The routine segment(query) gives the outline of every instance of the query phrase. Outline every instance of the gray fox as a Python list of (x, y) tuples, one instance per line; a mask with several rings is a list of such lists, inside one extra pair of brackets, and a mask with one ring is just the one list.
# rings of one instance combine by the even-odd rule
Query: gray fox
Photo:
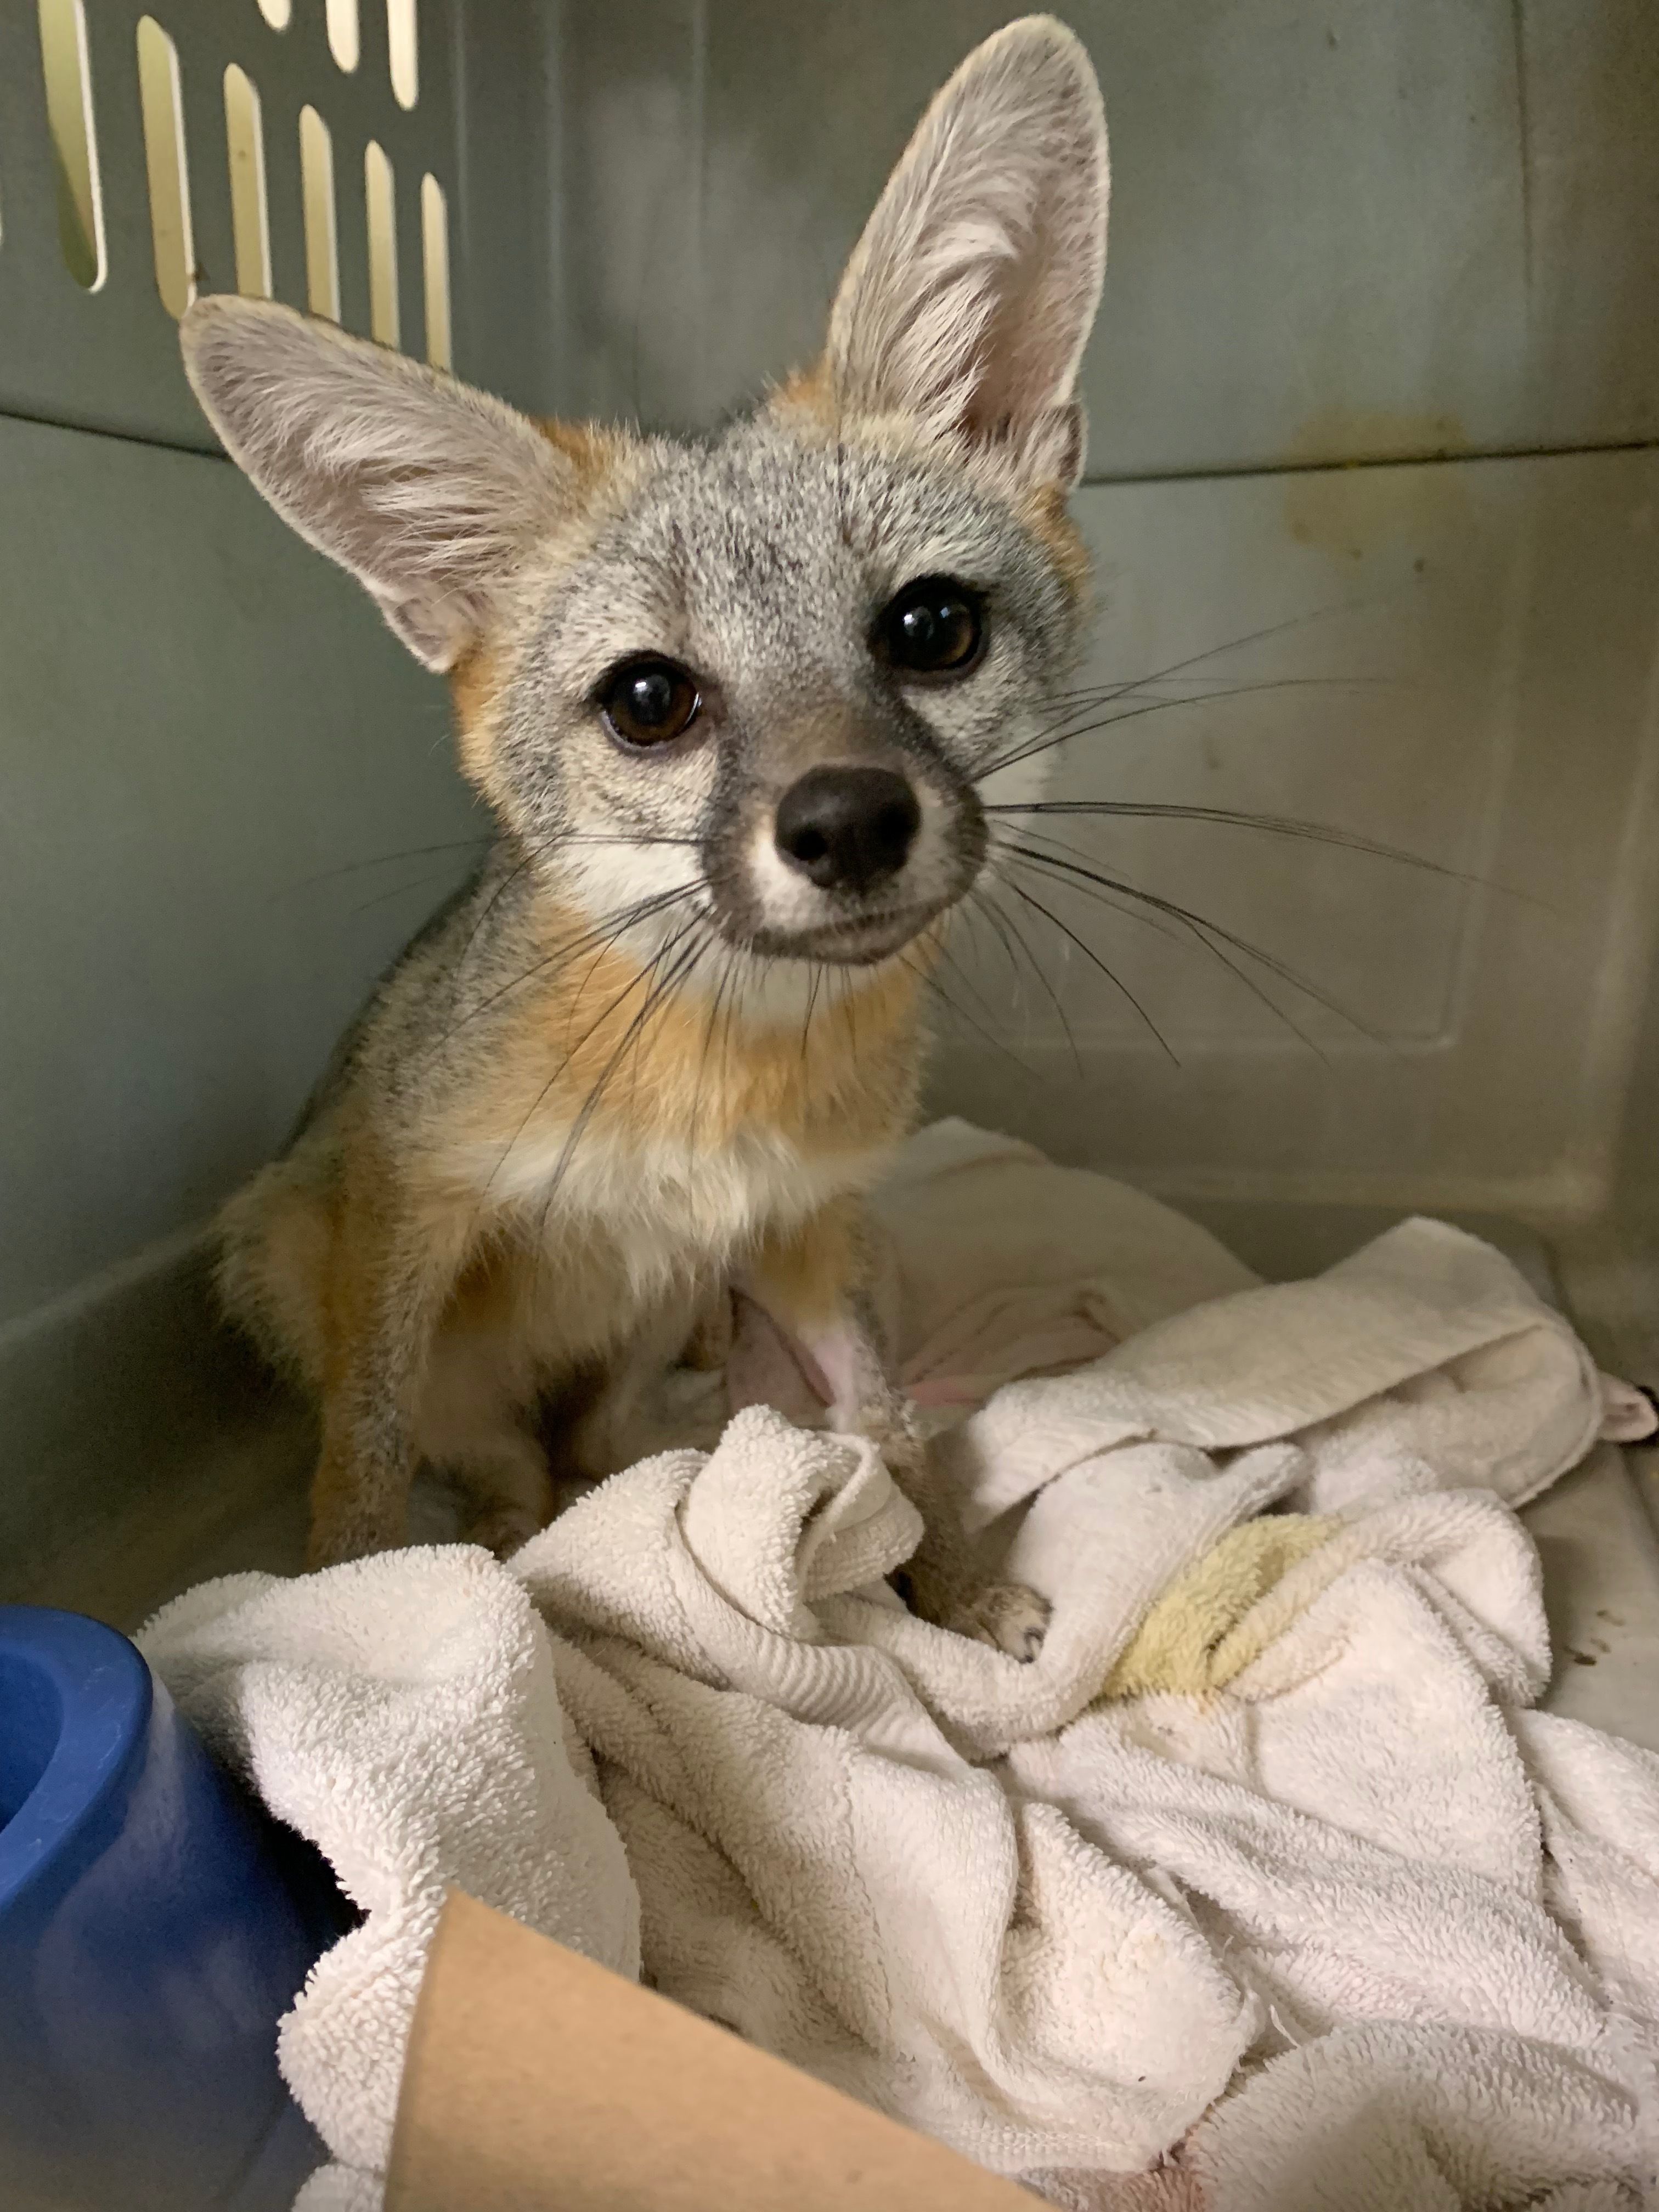
[(275, 304), (204, 298), (181, 325), (187, 374), (224, 446), (281, 516), (365, 585), (402, 641), (452, 686), (461, 767), (494, 811), (496, 837), (475, 880), (416, 937), (346, 1036), (289, 1149), (226, 1207), (221, 1282), (229, 1308), (319, 1401), (309, 1557), (325, 1565), (400, 1542), (416, 1464), (447, 1469), (470, 1499), (469, 1534), (505, 1553), (550, 1516), (558, 1480), (611, 1472), (646, 1375), (727, 1357), (733, 1311), (768, 1316), (842, 1428), (875, 1440), (927, 1524), (909, 1579), (918, 1611), (1028, 1657), (1039, 1644), (1046, 1608), (1017, 1587), (975, 1588), (949, 1499), (931, 1495), (927, 1457), (890, 1374), (862, 1199), (917, 1110), (927, 981), (950, 913), (988, 866), (988, 794), (1023, 796), (1078, 644), (1087, 562), (1065, 505), (1084, 461), (1077, 376), (1103, 277), (1109, 170), (1101, 98), (1082, 46), (1052, 18), (1013, 22), (971, 54), (931, 104), (860, 239), (834, 301), (823, 359), (705, 441), (535, 421), (433, 370)]

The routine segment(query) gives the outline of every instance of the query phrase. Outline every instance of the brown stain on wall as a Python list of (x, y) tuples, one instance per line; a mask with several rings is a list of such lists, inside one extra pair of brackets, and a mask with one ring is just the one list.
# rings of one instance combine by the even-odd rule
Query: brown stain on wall
[(1429, 537), (1467, 502), (1462, 471), (1437, 465), (1469, 453), (1467, 432), (1454, 413), (1328, 408), (1307, 417), (1285, 455), (1292, 471), (1285, 480), (1284, 513), (1286, 532), (1294, 542), (1323, 551), (1347, 569), (1360, 567), (1370, 554)]
[(1354, 465), (1376, 460), (1436, 459), (1462, 456), (1471, 451), (1467, 432), (1460, 418), (1450, 411), (1419, 411), (1351, 408), (1337, 405), (1319, 410), (1305, 417), (1283, 456), (1288, 465)]

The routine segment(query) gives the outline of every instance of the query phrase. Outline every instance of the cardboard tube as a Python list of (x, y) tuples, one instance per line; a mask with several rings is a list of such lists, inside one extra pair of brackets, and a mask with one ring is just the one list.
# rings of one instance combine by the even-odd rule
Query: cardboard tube
[(386, 2188), (386, 2212), (1032, 2212), (1031, 2195), (675, 2005), (456, 1892), (442, 1913), (422, 1987), (404, 2071)]

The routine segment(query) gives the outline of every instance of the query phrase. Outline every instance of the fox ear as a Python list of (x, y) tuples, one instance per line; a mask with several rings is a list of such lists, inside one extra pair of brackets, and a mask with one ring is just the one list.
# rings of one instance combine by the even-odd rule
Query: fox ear
[(568, 513), (574, 492), (572, 464), (526, 419), (506, 405), (410, 360), (276, 304), (219, 295), (195, 303), (180, 323), (185, 365), (196, 395), (230, 455), (286, 521), (367, 586), (394, 630), (426, 666), (451, 668), (483, 630), (500, 586), (531, 548)]
[(831, 311), (827, 363), (836, 403), (851, 412), (909, 416), (936, 434), (1002, 447), (1023, 478), (1070, 488), (1082, 471), (1085, 424), (1074, 388), (1082, 353), (1096, 314), (1104, 268), (1109, 177), (1105, 124), (1097, 82), (1080, 41), (1053, 17), (1032, 16), (1012, 23), (975, 50), (933, 100), (859, 240)]

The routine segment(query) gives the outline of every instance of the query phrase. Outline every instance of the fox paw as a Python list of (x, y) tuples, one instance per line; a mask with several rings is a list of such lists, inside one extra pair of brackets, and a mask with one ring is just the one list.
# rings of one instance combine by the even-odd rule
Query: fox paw
[(1010, 1583), (992, 1584), (951, 1619), (950, 1626), (954, 1632), (989, 1645), (1025, 1663), (1035, 1660), (1042, 1648), (1052, 1612), (1048, 1601), (1026, 1586)]
[(927, 1443), (908, 1425), (890, 1427), (885, 1433), (872, 1437), (889, 1472), (903, 1489), (925, 1474), (927, 1468)]
[(463, 1532), (463, 1540), (490, 1551), (497, 1559), (506, 1560), (538, 1532), (544, 1523), (531, 1510), (522, 1507), (506, 1504), (481, 1510), (466, 1523)]

